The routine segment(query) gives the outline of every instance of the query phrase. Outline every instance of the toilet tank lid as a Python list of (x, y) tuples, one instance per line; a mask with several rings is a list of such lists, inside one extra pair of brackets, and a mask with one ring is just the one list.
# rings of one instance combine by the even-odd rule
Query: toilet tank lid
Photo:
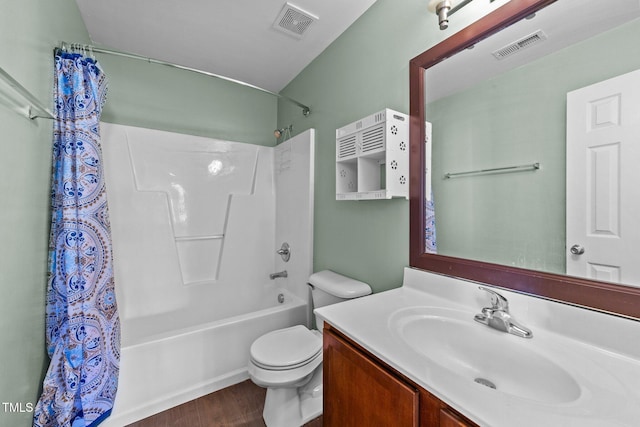
[(309, 278), (309, 283), (314, 286), (328, 293), (337, 297), (346, 299), (355, 298), (371, 294), (372, 292), (371, 287), (366, 283), (341, 275), (330, 270), (325, 270), (312, 274)]

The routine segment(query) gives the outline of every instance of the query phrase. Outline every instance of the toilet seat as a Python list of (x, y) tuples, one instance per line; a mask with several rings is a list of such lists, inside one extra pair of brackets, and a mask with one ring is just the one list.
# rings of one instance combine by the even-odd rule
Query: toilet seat
[(301, 325), (291, 327), (270, 332), (260, 337), (251, 345), (250, 352), (251, 363), (262, 369), (279, 371), (299, 368), (311, 363), (322, 355), (322, 337)]

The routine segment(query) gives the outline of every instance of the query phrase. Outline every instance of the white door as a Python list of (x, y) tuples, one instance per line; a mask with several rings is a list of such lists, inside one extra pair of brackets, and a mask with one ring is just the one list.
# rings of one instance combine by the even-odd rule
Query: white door
[(567, 274), (612, 282), (640, 285), (640, 69), (569, 93), (567, 97), (567, 169), (566, 226)]

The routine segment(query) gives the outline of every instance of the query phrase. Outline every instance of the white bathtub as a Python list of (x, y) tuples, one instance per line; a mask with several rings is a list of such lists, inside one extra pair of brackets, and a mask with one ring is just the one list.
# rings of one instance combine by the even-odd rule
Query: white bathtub
[[(187, 401), (247, 379), (246, 367), (251, 343), (265, 332), (308, 322), (308, 291), (306, 282), (312, 271), (313, 189), (313, 130), (308, 131), (272, 148), (113, 124), (101, 123), (101, 132), (113, 243), (114, 269), (122, 338), (119, 386), (112, 414), (105, 422), (106, 427), (120, 427)], [(276, 252), (283, 242), (290, 243), (293, 255), (286, 264)], [(269, 273), (288, 270), (288, 277), (269, 281)], [(285, 294), (285, 302), (280, 304), (277, 297)]]
[[(122, 324), (123, 340), (119, 389), (112, 414), (102, 425), (106, 427), (121, 427), (167, 409), (249, 378), (246, 370), (249, 354), (249, 347), (254, 340), (266, 332), (296, 324), (306, 324), (307, 314), (307, 303), (284, 290), (275, 288), (257, 311), (190, 326), (183, 322), (184, 316), (177, 312), (174, 316), (157, 316), (147, 319), (140, 319), (132, 324)], [(283, 303), (278, 303), (277, 298), (281, 292), (286, 297)], [(211, 307), (212, 315), (216, 311)], [(180, 323), (176, 323), (175, 319), (180, 319)]]

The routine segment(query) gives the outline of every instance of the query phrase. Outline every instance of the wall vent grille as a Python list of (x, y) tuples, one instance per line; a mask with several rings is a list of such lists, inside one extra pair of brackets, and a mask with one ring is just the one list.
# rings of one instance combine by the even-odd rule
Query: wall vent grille
[(541, 30), (539, 30), (534, 33), (524, 37), (516, 41), (493, 52), (492, 53), (496, 59), (501, 60), (519, 52), (529, 47), (539, 43), (547, 39), (546, 34)]
[(278, 30), (290, 35), (298, 39), (302, 38), (304, 34), (313, 23), (319, 18), (289, 3), (285, 3), (284, 7), (274, 22), (272, 27)]
[(339, 149), (338, 158), (340, 159), (356, 155), (356, 135), (354, 134), (339, 140)]
[(376, 127), (363, 131), (362, 136), (362, 151), (363, 153), (377, 150), (384, 149), (385, 143), (385, 131), (384, 122)]

